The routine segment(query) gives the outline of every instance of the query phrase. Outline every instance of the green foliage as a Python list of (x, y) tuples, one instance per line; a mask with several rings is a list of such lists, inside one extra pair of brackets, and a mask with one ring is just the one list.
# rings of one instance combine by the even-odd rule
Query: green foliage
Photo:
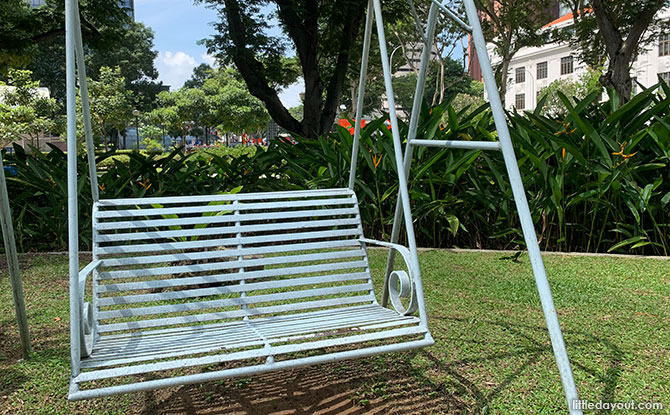
[[(509, 114), (510, 129), (533, 218), (543, 250), (667, 254), (670, 249), (670, 180), (666, 177), (670, 159), (670, 101), (662, 98), (669, 88), (662, 84), (663, 92), (647, 89), (622, 106), (615, 101), (600, 103), (595, 92), (575, 104), (560, 92), (556, 92), (568, 112), (563, 118), (542, 114), (542, 106), (531, 112)], [(217, 193), (242, 186), (245, 192), (338, 187), (347, 187), (352, 140), (349, 130), (339, 127), (332, 133), (315, 140), (296, 137), (297, 144), (277, 139), (267, 148), (204, 149), (185, 156), (179, 149), (165, 156), (133, 152), (123, 153), (127, 160), (118, 159), (118, 153), (107, 153), (97, 158), (105, 166), (99, 177), (103, 198)], [(476, 150), (439, 149), (422, 147), (416, 149), (409, 185), (419, 245), (432, 247), (521, 248), (524, 243), (501, 154)], [(15, 165), (20, 175), (10, 180), (10, 192), (17, 226), (20, 246), (39, 246), (45, 234), (56, 244), (64, 244), (64, 229), (65, 212), (58, 210), (64, 199), (64, 155), (56, 149), (48, 154), (7, 156), (7, 165)], [(356, 186), (366, 235), (384, 239), (390, 233), (398, 187), (391, 136), (383, 117), (362, 128)], [(487, 105), (457, 110), (446, 104), (422, 110), (418, 130), (420, 138), (450, 140), (495, 140), (497, 135)], [(90, 209), (83, 155), (79, 156), (82, 216)], [(91, 230), (84, 217), (81, 221), (85, 246)], [(400, 133), (406, 135), (407, 125), (400, 122)]]
[[(35, 59), (41, 46), (51, 42), (56, 38), (61, 44), (65, 20), (64, 9), (64, 0), (47, 0), (45, 5), (34, 9), (24, 0), (4, 0), (0, 9), (0, 75), (4, 75), (9, 68), (18, 63), (28, 64)], [(87, 46), (96, 47), (106, 44), (107, 47), (111, 46), (130, 19), (116, 0), (90, 0), (81, 3), (80, 8), (82, 23), (83, 38)]]
[(529, 2), (525, 0), (500, 0), (493, 2), (486, 0), (476, 0), (476, 5), (482, 17), (482, 29), (487, 42), (492, 43), (494, 52), (500, 59), (500, 63), (496, 68), (496, 79), (501, 98), (504, 100), (507, 83), (509, 65), (512, 59), (521, 48), (532, 46), (541, 46), (547, 42), (549, 35), (548, 31), (543, 31), (542, 27), (552, 19), (549, 13), (552, 2), (548, 0), (538, 0)]
[[(106, 67), (102, 67), (100, 71), (100, 75), (98, 80), (88, 78), (91, 116), (94, 136), (103, 140), (105, 151), (107, 148), (108, 134), (111, 129), (121, 130), (125, 129), (132, 117), (132, 99), (130, 93), (126, 88), (125, 84), (125, 80), (121, 74), (119, 66), (113, 69)], [(81, 105), (80, 100), (78, 96), (79, 107)]]
[[(563, 118), (541, 115), (542, 107), (531, 113), (510, 115), (511, 131), (534, 221), (537, 225), (542, 248), (548, 250), (601, 252), (607, 251), (667, 254), (670, 249), (668, 230), (670, 226), (670, 184), (667, 179), (667, 168), (670, 161), (670, 103), (652, 89), (638, 95), (626, 105), (619, 107), (614, 102), (599, 103), (595, 92), (574, 105), (561, 92), (557, 93), (569, 113)], [(470, 150), (439, 150), (418, 147), (409, 178), (419, 243), (425, 247), (456, 246), (486, 248), (511, 248), (524, 244), (502, 158), (499, 154)], [(392, 222), (397, 183), (388, 130), (378, 121), (364, 127), (361, 140), (362, 154), (356, 183), (367, 234), (382, 238), (388, 235)], [(318, 140), (298, 140), (298, 145), (280, 142), (272, 144), (269, 153), (285, 163), (283, 172), (290, 186), (304, 188), (346, 186), (351, 139), (347, 130), (339, 128), (336, 133)], [(488, 140), (496, 137), (490, 113), (485, 106), (458, 112), (447, 106), (438, 106), (422, 114), (418, 136), (428, 138), (462, 140)], [(440, 125), (443, 118), (449, 121), (447, 126)], [(401, 135), (407, 127), (401, 123)]]
[(564, 105), (558, 93), (559, 92), (569, 98), (574, 105), (592, 93), (602, 93), (603, 89), (599, 82), (599, 78), (602, 74), (601, 70), (589, 68), (577, 81), (572, 81), (568, 79), (558, 79), (539, 91), (538, 101), (544, 99), (544, 105), (540, 113), (563, 117), (568, 114), (568, 110)]
[(667, 33), (670, 26), (667, 19), (659, 11), (670, 6), (670, 2), (666, 0), (641, 1), (615, 0), (603, 1), (562, 0), (571, 10), (574, 19), (572, 25), (554, 30), (557, 40), (569, 42), (572, 50), (576, 51), (580, 60), (592, 67), (605, 66), (606, 70), (600, 80), (603, 87), (616, 90), (618, 99), (625, 101), (631, 98), (632, 89), (631, 66), (640, 53), (651, 47), (656, 47), (660, 36)]
[[(457, 93), (451, 102), (451, 106), (453, 107), (454, 111), (458, 113), (462, 112), (466, 114), (470, 112), (475, 111), (481, 106), (486, 104), (483, 97), (484, 87), (483, 82), (471, 80), (469, 91)], [(443, 122), (448, 122), (448, 118), (444, 117)]]
[(202, 63), (194, 68), (191, 78), (184, 83), (183, 87), (188, 88), (202, 88), (206, 80), (211, 78), (213, 76), (214, 70), (208, 63)]
[[(366, 1), (360, 0), (338, 0), (323, 2), (249, 0), (245, 1), (217, 0), (197, 0), (197, 3), (205, 3), (217, 10), (220, 21), (214, 25), (217, 33), (211, 38), (204, 41), (210, 54), (215, 54), (225, 65), (234, 64), (252, 95), (261, 100), (276, 123), (287, 130), (306, 137), (316, 137), (329, 131), (333, 123), (350, 63), (351, 52), (360, 34), (364, 19)], [(293, 118), (278, 98), (279, 88), (293, 83), (302, 75), (306, 85), (303, 120), (299, 121)], [(287, 58), (291, 49), (295, 57)]]
[(0, 82), (0, 142), (5, 143), (22, 140), (25, 136), (29, 138), (31, 144), (35, 144), (34, 140), (42, 133), (50, 131), (56, 127), (54, 119), (59, 107), (55, 100), (39, 94), (37, 89), (40, 85), (38, 81), (33, 81), (31, 72), (27, 70), (17, 70), (13, 69), (8, 71), (8, 86), (4, 86)]
[(222, 131), (238, 133), (256, 131), (265, 127), (270, 118), (262, 102), (257, 98), (251, 95), (244, 82), (237, 71), (232, 68), (226, 68), (216, 71), (212, 77), (204, 82), (203, 89), (208, 97), (210, 108), (210, 117), (212, 124), (217, 126)]
[[(445, 88), (441, 91), (437, 91), (437, 86), (441, 77), (440, 67), (436, 61), (433, 61), (430, 66), (426, 83), (426, 90), (424, 96), (430, 101), (433, 97), (438, 98), (434, 101), (440, 104), (439, 96), (450, 98), (459, 93), (468, 92), (472, 79), (465, 73), (461, 63), (447, 57), (444, 61), (444, 80)], [(417, 73), (411, 72), (406, 75), (399, 77), (394, 77), (393, 82), (394, 92), (396, 96), (397, 104), (409, 113), (412, 107), (417, 78)]]
[[(226, 192), (244, 185), (245, 190), (252, 191), (270, 187), (266, 183), (277, 179), (265, 176), (262, 164), (252, 162), (253, 151), (237, 151), (230, 157), (213, 153), (204, 158), (184, 154), (180, 147), (166, 155), (153, 152), (124, 151), (119, 153), (109, 152), (95, 157), (99, 168), (98, 180), (101, 198), (213, 194)], [(5, 154), (5, 165), (14, 166), (18, 174), (7, 178), (18, 247), (22, 251), (59, 251), (67, 249), (67, 162), (65, 153), (54, 147), (48, 154), (33, 150), (29, 155), (21, 147), (14, 145), (14, 155)], [(78, 154), (79, 223), (82, 249), (91, 249), (91, 220), (92, 202), (86, 155)], [(259, 169), (254, 170), (252, 165), (257, 165)]]

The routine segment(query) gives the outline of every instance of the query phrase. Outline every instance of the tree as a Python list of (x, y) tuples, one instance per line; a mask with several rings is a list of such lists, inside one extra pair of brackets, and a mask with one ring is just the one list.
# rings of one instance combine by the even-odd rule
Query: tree
[(656, 15), (661, 8), (670, 5), (669, 0), (628, 1), (630, 0), (590, 0), (562, 0), (572, 8), (574, 23), (574, 36), (571, 32), (563, 32), (561, 37), (570, 39), (579, 52), (579, 58), (591, 67), (598, 67), (606, 63), (606, 71), (600, 78), (600, 83), (607, 88), (613, 88), (623, 101), (630, 100), (632, 89), (632, 80), (630, 74), (630, 68), (640, 51), (657, 39), (662, 26)]
[[(87, 75), (98, 79), (101, 67), (119, 67), (125, 82), (126, 88), (132, 91), (135, 99), (134, 103), (137, 108), (146, 112), (154, 108), (157, 94), (162, 90), (162, 83), (155, 82), (158, 73), (154, 66), (154, 61), (157, 53), (153, 48), (153, 31), (138, 23), (126, 25), (124, 31), (115, 36), (116, 40), (114, 47), (102, 46), (91, 46), (86, 48), (86, 57)], [(54, 97), (60, 101), (65, 99), (65, 63), (64, 40), (59, 38), (42, 44), (29, 66), (43, 85), (49, 87)], [(101, 29), (103, 33), (113, 29)]]
[(191, 78), (184, 83), (183, 87), (188, 88), (200, 88), (204, 85), (205, 81), (211, 78), (214, 74), (214, 70), (208, 63), (202, 63), (194, 68)]
[[(360, 32), (367, 2), (363, 0), (336, 0), (325, 2), (313, 0), (245, 0), (197, 0), (208, 4), (217, 9), (222, 20), (215, 25), (218, 34), (205, 42), (210, 53), (216, 54), (220, 61), (235, 64), (252, 95), (261, 100), (277, 124), (303, 137), (316, 137), (328, 131), (332, 126), (340, 100), (351, 56), (351, 51)], [(296, 120), (282, 104), (278, 95), (278, 87), (293, 83), (298, 75), (293, 61), (284, 57), (292, 46), (295, 52), (305, 84), (304, 114), (303, 121)], [(276, 15), (284, 37), (273, 36), (268, 33), (270, 19), (267, 12), (269, 4), (276, 6)]]
[[(484, 95), (484, 86), (483, 82), (472, 80), (468, 91), (456, 94), (451, 104), (454, 110), (458, 113), (465, 110), (465, 114), (469, 114), (481, 106), (485, 104)], [(445, 112), (443, 122), (448, 123), (448, 112)], [(481, 118), (484, 114), (480, 114), (474, 119), (476, 121)]]
[(13, 141), (24, 140), (27, 135), (33, 147), (41, 134), (56, 128), (54, 120), (58, 105), (54, 99), (40, 94), (38, 90), (40, 81), (33, 81), (31, 72), (27, 70), (8, 70), (8, 85), (0, 89), (0, 139), (5, 143)]
[(250, 94), (240, 74), (232, 68), (225, 68), (215, 72), (214, 76), (203, 83), (203, 91), (209, 96), (210, 111), (209, 124), (214, 125), (224, 131), (238, 133), (256, 131), (265, 127), (270, 118), (262, 102)]
[(487, 41), (493, 44), (496, 55), (500, 58), (501, 62), (496, 68), (496, 79), (499, 89), (499, 94), (503, 100), (507, 89), (507, 77), (510, 62), (518, 51), (523, 47), (540, 46), (546, 42), (549, 36), (549, 32), (541, 30), (543, 26), (549, 19), (547, 12), (550, 5), (550, 0), (527, 1), (523, 0), (476, 0), (477, 7), (482, 16), (482, 27), (484, 35)]
[(158, 96), (159, 107), (146, 116), (148, 123), (165, 126), (171, 136), (179, 136), (182, 140), (182, 145), (186, 144), (186, 136), (192, 132), (193, 128), (200, 125), (209, 112), (209, 104), (205, 93), (202, 89), (188, 88), (182, 88), (176, 91), (163, 91)]
[[(88, 75), (97, 78), (101, 67), (119, 67), (129, 89), (135, 93), (137, 107), (145, 111), (152, 109), (157, 94), (163, 85), (155, 82), (158, 75), (153, 63), (158, 53), (153, 48), (153, 32), (142, 24), (133, 22), (120, 6), (118, 0), (88, 0), (80, 3), (80, 9)], [(0, 79), (6, 74), (8, 67), (18, 67), (32, 70), (34, 78), (40, 80), (42, 86), (49, 88), (52, 96), (59, 102), (65, 101), (64, 4), (64, 0), (47, 0), (46, 4), (38, 8), (30, 8), (25, 0), (5, 0), (0, 10)]]
[(147, 112), (154, 108), (157, 95), (162, 89), (162, 82), (155, 82), (159, 75), (154, 63), (158, 53), (154, 48), (154, 31), (141, 23), (131, 22), (120, 35), (114, 48), (92, 49), (86, 58), (88, 71), (93, 75), (97, 75), (102, 67), (119, 67), (121, 74), (125, 80), (126, 86), (133, 93), (135, 107), (143, 112)]
[(115, 129), (118, 131), (124, 130), (131, 119), (133, 110), (131, 94), (126, 88), (125, 80), (123, 77), (119, 68), (112, 69), (107, 67), (102, 67), (100, 71), (100, 75), (99, 80), (89, 79), (89, 91), (92, 123), (93, 127), (93, 132), (99, 136), (103, 141), (105, 152), (108, 148), (108, 137), (110, 130)]
[[(426, 81), (426, 88), (424, 96), (430, 99), (432, 97), (441, 96), (442, 100), (434, 100), (431, 104), (439, 104), (446, 97), (450, 97), (456, 94), (468, 91), (471, 82), (471, 78), (465, 74), (464, 69), (460, 63), (448, 57), (438, 61), (432, 61), (429, 67), (429, 72)], [(397, 102), (404, 110), (408, 111), (412, 108), (416, 84), (418, 78), (414, 71), (401, 77), (397, 77), (393, 79), (394, 91), (396, 96)], [(436, 95), (436, 89), (439, 85), (443, 85), (440, 93)]]
[(147, 151), (151, 151), (162, 152), (164, 148), (162, 143), (163, 137), (163, 129), (159, 126), (144, 123), (139, 129), (140, 133), (140, 136), (144, 137), (142, 141), (141, 141), (144, 147)]
[(567, 109), (556, 92), (560, 92), (573, 102), (574, 106), (581, 100), (593, 92), (602, 91), (602, 86), (598, 83), (603, 71), (588, 68), (586, 72), (580, 76), (579, 81), (573, 81), (566, 79), (559, 79), (554, 81), (544, 88), (539, 91), (539, 99), (545, 98), (544, 108), (543, 106), (541, 113), (557, 117), (563, 117), (568, 115)]
[[(45, 5), (34, 9), (24, 0), (4, 0), (0, 9), (0, 74), (6, 74), (9, 67), (17, 65), (26, 65), (33, 60), (35, 55), (44, 44), (49, 43), (55, 40), (64, 43), (65, 16), (64, 11), (64, 0), (47, 0)], [(124, 30), (124, 26), (130, 23), (130, 18), (120, 6), (118, 0), (90, 0), (85, 2), (81, 2), (80, 9), (83, 37), (88, 47), (103, 48), (109, 48), (114, 47), (119, 35)]]

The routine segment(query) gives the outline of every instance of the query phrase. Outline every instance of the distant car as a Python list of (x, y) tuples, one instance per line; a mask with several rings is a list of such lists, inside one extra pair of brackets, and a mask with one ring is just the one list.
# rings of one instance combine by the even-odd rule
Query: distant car
[(12, 176), (16, 176), (18, 175), (18, 171), (16, 167), (14, 166), (4, 166), (4, 170), (6, 175)]

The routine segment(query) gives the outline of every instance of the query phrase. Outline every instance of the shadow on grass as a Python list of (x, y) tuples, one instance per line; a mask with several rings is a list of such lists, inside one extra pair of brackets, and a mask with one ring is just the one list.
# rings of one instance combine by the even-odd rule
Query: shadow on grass
[[(433, 355), (429, 348), (419, 352), (432, 362), (437, 371), (447, 375), (457, 382), (455, 386), (461, 397), (470, 396), (476, 403), (471, 409), (473, 414), (487, 413), (487, 409), (493, 399), (510, 386), (525, 372), (538, 363), (546, 356), (552, 360), (552, 370), (559, 372), (554, 362), (553, 350), (549, 342), (549, 335), (546, 327), (500, 321), (481, 321), (489, 326), (505, 329), (516, 341), (521, 340), (526, 343), (522, 350), (512, 352), (494, 353), (475, 358), (445, 362)], [(624, 354), (615, 344), (604, 338), (600, 338), (590, 333), (567, 330), (562, 330), (573, 372), (577, 370), (588, 374), (595, 381), (591, 384), (603, 384), (599, 399), (605, 402), (615, 402), (617, 386), (621, 377)], [(495, 365), (494, 361), (501, 361), (513, 358), (522, 358), (523, 362), (517, 366), (513, 373), (507, 376), (493, 389), (487, 391), (468, 379), (459, 368), (466, 367), (471, 364), (484, 363)], [(606, 358), (608, 365), (604, 366), (584, 355), (583, 351), (592, 351), (597, 348), (606, 351), (609, 356), (597, 355)], [(432, 316), (431, 319), (449, 320), (453, 322), (467, 323), (466, 319)], [(486, 342), (470, 339), (471, 343), (482, 344)], [(607, 410), (600, 410), (598, 414), (612, 413)], [(465, 341), (459, 337), (460, 342)]]
[[(145, 415), (168, 414), (215, 414), (220, 415), (315, 414), (328, 415), (351, 414), (487, 414), (495, 399), (510, 389), (518, 388), (523, 378), (533, 377), (533, 367), (549, 360), (552, 370), (558, 378), (546, 327), (513, 323), (506, 321), (484, 321), (492, 330), (503, 329), (509, 337), (501, 340), (499, 346), (516, 345), (513, 350), (486, 354), (482, 353), (480, 357), (449, 361), (439, 357), (433, 348), (409, 352), (261, 375), (250, 378), (234, 379), (198, 385), (189, 385), (173, 389), (146, 392), (143, 397), (144, 406), (141, 411)], [(625, 355), (611, 342), (588, 333), (568, 331), (564, 333), (573, 368), (592, 378), (588, 383), (594, 387), (603, 385), (598, 397), (604, 401), (615, 401), (615, 392), (622, 373), (621, 364)], [(497, 381), (495, 385), (486, 385), (467, 370), (473, 365), (480, 365), (491, 370), (511, 362), (514, 366), (511, 373)], [(459, 342), (487, 345), (485, 340), (458, 338)], [(594, 350), (608, 363), (597, 362), (586, 352)], [(452, 318), (432, 317), (462, 323), (467, 321)], [(565, 406), (556, 409), (557, 413), (564, 413)], [(442, 343), (449, 342), (450, 338), (441, 338)], [(413, 361), (426, 361), (418, 366)]]
[[(518, 387), (522, 377), (532, 376), (533, 367), (548, 359), (552, 362), (550, 370), (556, 370), (546, 327), (497, 320), (482, 322), (493, 330), (504, 330), (508, 336), (500, 342), (499, 347), (515, 345), (514, 350), (485, 354), (472, 358), (448, 361), (438, 356), (433, 348), (416, 351), (261, 375), (252, 378), (234, 379), (198, 385), (188, 385), (174, 389), (151, 391), (144, 394), (142, 413), (146, 415), (169, 414), (265, 415), (270, 414), (317, 414), (328, 415), (351, 414), (487, 414), (492, 402), (510, 388)], [(598, 398), (610, 402), (616, 401), (616, 389), (622, 373), (623, 352), (612, 342), (588, 333), (567, 330), (564, 334), (573, 369), (591, 377), (590, 386), (602, 385)], [(501, 379), (491, 388), (472, 376), (467, 369), (472, 365), (480, 365), (492, 369), (512, 361), (516, 362), (511, 373)], [(454, 338), (454, 342), (488, 345), (485, 340)], [(437, 320), (448, 320), (453, 323), (466, 324), (467, 320), (432, 316)], [(588, 352), (593, 351), (607, 362), (596, 362)], [(427, 362), (419, 368), (411, 363), (416, 358)], [(448, 344), (452, 339), (442, 337), (441, 341)], [(564, 407), (556, 409), (564, 413)]]
[(389, 361), (387, 356), (331, 364), (260, 375), (250, 378), (235, 379), (199, 385), (189, 385), (166, 391), (152, 391), (144, 394), (146, 405), (142, 412), (144, 415), (171, 414), (213, 414), (222, 415), (243, 414), (247, 415), (286, 414), (352, 415), (373, 414), (433, 414), (468, 411), (457, 397), (442, 392), (440, 387), (425, 377), (416, 374), (410, 363), (415, 353), (392, 354), (394, 359)]

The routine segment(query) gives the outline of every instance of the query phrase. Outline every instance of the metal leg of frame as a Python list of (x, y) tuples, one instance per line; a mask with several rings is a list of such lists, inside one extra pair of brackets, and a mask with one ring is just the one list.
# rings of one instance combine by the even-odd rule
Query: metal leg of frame
[[(428, 22), (424, 39), (424, 44), (420, 66), (413, 103), (409, 127), (407, 142), (405, 147), (403, 167), (406, 176), (409, 175), (413, 154), (413, 147), (409, 144), (416, 136), (423, 100), (425, 89), (425, 84), (431, 56), (432, 48), (432, 43), (435, 36), (435, 30), (438, 14), (438, 7), (433, 3), (430, 8), (428, 18)], [(400, 198), (398, 194), (395, 212), (393, 226), (390, 240), (393, 244), (398, 242), (399, 237), (402, 226), (402, 220), (403, 210)], [(388, 279), (393, 269), (393, 265), (395, 260), (395, 250), (390, 250), (387, 262), (381, 304), (386, 308), (388, 301)]]
[(86, 146), (91, 189), (93, 202), (97, 202), (99, 198), (96, 168), (94, 143), (93, 142), (92, 128), (89, 98), (85, 63), (80, 21), (78, 2), (75, 2), (75, 46), (77, 66), (77, 72), (79, 81), (83, 120), (84, 125)]
[(369, 58), (369, 53), (372, 33), (373, 19), (373, 9), (372, 0), (369, 0), (367, 11), (362, 58), (358, 92), (355, 122), (355, 130), (352, 148), (349, 184), (349, 189), (354, 189), (359, 151), (362, 118), (365, 88), (366, 83)]
[(571, 415), (583, 414), (581, 409), (573, 409), (574, 402), (578, 400), (578, 395), (554, 304), (541, 255), (517, 162), (510, 136), (501, 101), (499, 97), (492, 68), (489, 58), (476, 7), (473, 0), (464, 0), (468, 20), (472, 28), (472, 34), (481, 67), (485, 85), (488, 93), (491, 107), (506, 167), (513, 193), (531, 264), (535, 278), (553, 349)]
[(373, 0), (377, 30), (379, 41), (382, 64), (384, 76), (385, 88), (389, 106), (389, 113), (395, 158), (398, 174), (400, 199), (402, 207), (408, 244), (412, 262), (415, 270), (417, 271), (414, 277), (415, 286), (421, 321), (423, 325), (427, 326), (427, 320), (419, 267), (415, 235), (411, 213), (409, 197), (407, 175), (404, 169), (404, 163), (402, 151), (402, 146), (397, 118), (390, 65), (384, 29), (384, 25), (381, 8), (380, 0)]
[(76, 0), (66, 0), (65, 7), (66, 31), (65, 41), (66, 71), (67, 146), (68, 206), (68, 237), (70, 288), (70, 331), (71, 353), (71, 376), (77, 376), (80, 372), (80, 336), (79, 331), (80, 321), (79, 298), (79, 286), (78, 275), (79, 271), (78, 242), (78, 214), (77, 161), (76, 100), (75, 45)]

